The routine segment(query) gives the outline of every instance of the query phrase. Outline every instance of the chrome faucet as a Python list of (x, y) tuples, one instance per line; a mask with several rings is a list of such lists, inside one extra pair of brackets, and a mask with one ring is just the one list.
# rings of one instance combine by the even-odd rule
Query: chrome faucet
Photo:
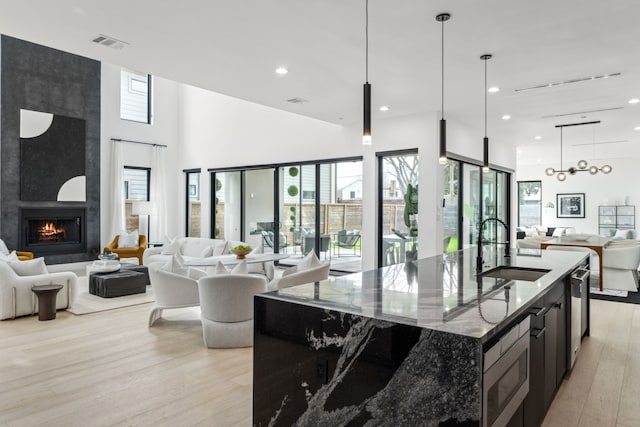
[(487, 222), (492, 221), (500, 223), (505, 228), (507, 235), (507, 240), (503, 243), (495, 242), (495, 244), (505, 244), (505, 251), (504, 256), (505, 258), (510, 257), (510, 245), (509, 241), (510, 233), (509, 228), (506, 223), (501, 220), (497, 218), (487, 218), (480, 223), (478, 234), (477, 243), (477, 250), (476, 269), (477, 273), (482, 272), (483, 264), (483, 249), (482, 234), (484, 226)]

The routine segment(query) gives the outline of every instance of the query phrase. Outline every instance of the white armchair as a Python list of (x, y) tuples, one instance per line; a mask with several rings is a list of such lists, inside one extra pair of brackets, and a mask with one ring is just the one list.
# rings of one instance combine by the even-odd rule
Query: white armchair
[(209, 348), (249, 347), (253, 345), (254, 295), (265, 291), (267, 282), (263, 276), (243, 274), (219, 274), (214, 276), (207, 276), (198, 280), (198, 286), (199, 290), (204, 343)]
[(191, 276), (186, 276), (162, 269), (164, 263), (160, 262), (153, 262), (148, 266), (150, 279), (155, 298), (155, 303), (149, 314), (148, 326), (151, 327), (162, 315), (164, 309), (191, 307), (199, 305), (199, 298), (197, 280), (207, 273), (194, 269), (189, 270)]
[(328, 279), (330, 267), (330, 261), (324, 261), (310, 268), (299, 271), (298, 272), (296, 267), (293, 267), (284, 271), (282, 277), (273, 281), (269, 285), (269, 290), (282, 289), (284, 288), (301, 284), (314, 282)]
[(623, 245), (625, 246), (608, 247), (603, 250), (603, 271), (601, 272), (603, 280), (603, 287), (606, 289), (623, 290), (635, 292), (638, 291), (638, 268), (640, 265), (640, 245)]
[(30, 315), (38, 312), (37, 298), (30, 288), (35, 285), (56, 284), (61, 284), (63, 287), (58, 293), (56, 297), (56, 309), (64, 309), (70, 307), (75, 299), (77, 283), (77, 277), (75, 273), (71, 272), (58, 272), (28, 276), (19, 276), (14, 271), (6, 262), (0, 261), (0, 320), (9, 319), (19, 316)]

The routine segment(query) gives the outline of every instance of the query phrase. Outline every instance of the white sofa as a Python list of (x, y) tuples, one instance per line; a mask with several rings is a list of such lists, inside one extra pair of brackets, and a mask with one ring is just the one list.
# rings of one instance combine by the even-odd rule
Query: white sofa
[(623, 290), (637, 292), (639, 278), (638, 273), (638, 269), (640, 265), (640, 245), (631, 243), (632, 244), (610, 245), (605, 248), (603, 252), (603, 282), (604, 289)]
[[(202, 254), (213, 253), (216, 246), (220, 249), (224, 246), (225, 240), (221, 239), (215, 239), (191, 237), (183, 237), (178, 239), (178, 253), (187, 261), (205, 258), (210, 261), (210, 265), (214, 265), (217, 258), (225, 260), (218, 255), (212, 255), (204, 256)], [(172, 259), (173, 254), (162, 254), (166, 247), (153, 247), (145, 250), (143, 257), (143, 265), (147, 266), (155, 262), (167, 262)], [(274, 268), (273, 262), (247, 264), (248, 272), (255, 274), (262, 274), (266, 276), (268, 280), (273, 280)], [(230, 250), (237, 245), (246, 245), (246, 243), (239, 241), (228, 240), (223, 255), (231, 254)], [(262, 246), (254, 249), (256, 251), (262, 251)]]
[(56, 309), (64, 309), (71, 306), (76, 296), (77, 278), (76, 274), (72, 272), (58, 272), (28, 276), (19, 276), (14, 271), (6, 262), (0, 261), (0, 320), (10, 319), (18, 316), (31, 315), (38, 312), (37, 298), (30, 288), (35, 285), (58, 284), (63, 286), (56, 296)]

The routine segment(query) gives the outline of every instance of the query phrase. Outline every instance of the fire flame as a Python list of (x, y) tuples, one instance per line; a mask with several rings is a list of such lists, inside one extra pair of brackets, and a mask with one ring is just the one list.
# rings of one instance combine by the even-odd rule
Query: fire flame
[(57, 238), (62, 237), (63, 239), (66, 232), (65, 227), (59, 228), (53, 223), (47, 222), (42, 226), (37, 229), (38, 233), (42, 240), (47, 240), (53, 238)]

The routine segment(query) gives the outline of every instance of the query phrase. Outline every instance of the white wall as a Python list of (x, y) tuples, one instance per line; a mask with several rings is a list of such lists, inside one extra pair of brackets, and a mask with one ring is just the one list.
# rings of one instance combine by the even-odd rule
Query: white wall
[[(343, 130), (340, 126), (279, 110), (186, 85), (181, 85), (179, 114), (180, 136), (179, 169), (201, 168), (203, 173), (201, 182), (202, 212), (210, 212), (210, 181), (207, 169), (212, 168), (244, 166), (355, 156), (361, 155), (361, 145), (344, 143)], [(208, 236), (210, 228), (210, 218), (203, 214), (202, 234)], [(185, 213), (183, 208), (178, 214), (178, 223), (185, 223)], [(180, 186), (178, 198), (184, 198), (184, 189)], [(180, 182), (184, 182), (184, 177), (180, 177)]]
[[(599, 173), (593, 176), (586, 172), (579, 172), (572, 176), (568, 175), (566, 181), (560, 183), (555, 176), (551, 177), (546, 176), (543, 170), (550, 165), (523, 165), (518, 167), (517, 174), (517, 180), (521, 181), (530, 180), (542, 180), (542, 226), (575, 227), (576, 232), (598, 234), (598, 205), (607, 205), (624, 204), (625, 199), (628, 195), (630, 205), (637, 205), (640, 201), (640, 188), (635, 181), (638, 176), (637, 171), (638, 167), (637, 160), (630, 159), (613, 159), (607, 162), (613, 167), (613, 171), (607, 175)], [(551, 202), (557, 207), (556, 197), (557, 193), (585, 193), (585, 218), (579, 219), (556, 218), (556, 208), (545, 208), (546, 203)], [(602, 166), (601, 161), (597, 166)]]
[[(110, 153), (110, 138), (115, 138), (154, 143), (167, 145), (167, 171), (169, 171), (167, 190), (169, 210), (167, 214), (168, 232), (170, 236), (184, 233), (184, 222), (179, 222), (177, 216), (177, 206), (184, 206), (184, 194), (182, 199), (176, 199), (178, 183), (184, 183), (184, 179), (178, 165), (178, 83), (155, 77), (153, 79), (154, 92), (153, 103), (153, 126), (120, 119), (120, 67), (113, 65), (102, 63), (101, 90), (101, 238), (102, 246), (109, 243), (113, 238), (109, 229), (110, 220), (109, 199), (112, 185), (109, 181)], [(123, 144), (124, 165), (129, 166), (151, 167), (151, 146), (134, 144)]]

